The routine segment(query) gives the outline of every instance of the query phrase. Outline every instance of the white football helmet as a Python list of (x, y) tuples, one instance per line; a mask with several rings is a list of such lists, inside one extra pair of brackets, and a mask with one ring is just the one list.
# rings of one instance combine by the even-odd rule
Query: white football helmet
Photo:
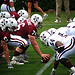
[(49, 35), (53, 35), (56, 31), (56, 29), (55, 28), (51, 28), (47, 31), (51, 34)]
[(75, 16), (73, 19), (73, 22), (75, 22)]
[(17, 20), (16, 22), (15, 18), (9, 18), (10, 24), (8, 27), (8, 30), (11, 32), (16, 31), (14, 30), (18, 28)]
[(11, 16), (9, 12), (5, 11), (0, 13), (0, 18), (10, 18)]
[(23, 22), (26, 18), (21, 16), (22, 17), (19, 17), (17, 21), (19, 22)]
[(11, 25), (10, 24), (9, 20), (5, 18), (1, 18), (0, 21), (0, 26), (2, 31), (5, 32), (7, 29), (7, 25)]
[(31, 16), (31, 22), (37, 27), (38, 27), (42, 24), (43, 20), (43, 19), (39, 14), (35, 14)]
[(40, 35), (40, 41), (46, 46), (48, 46), (48, 41), (47, 40), (51, 35), (47, 32), (49, 31), (43, 31)]
[(25, 10), (19, 10), (18, 13), (21, 18), (21, 16), (27, 18), (28, 18), (28, 12)]
[(75, 22), (72, 22), (66, 25), (68, 26), (66, 27), (71, 28), (75, 28)]

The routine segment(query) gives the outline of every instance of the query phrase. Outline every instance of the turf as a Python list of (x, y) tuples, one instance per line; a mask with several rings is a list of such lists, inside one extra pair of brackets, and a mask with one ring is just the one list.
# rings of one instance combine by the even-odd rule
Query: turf
[[(2, 63), (0, 63), (0, 75), (37, 75), (38, 72), (41, 71), (41, 74), (39, 72), (39, 75), (46, 75), (50, 75), (51, 70), (53, 66), (54, 62), (53, 62), (49, 65), (50, 64), (46, 65), (45, 63), (41, 63), (41, 57), (36, 53), (32, 47), (32, 46), (31, 44), (27, 51), (27, 55), (30, 57), (27, 59), (29, 62), (24, 64), (25, 65), (13, 65), (14, 67), (14, 69), (9, 69), (7, 68), (7, 64), (4, 58)], [(61, 13), (61, 21), (63, 22), (59, 23), (54, 23), (56, 15), (55, 14), (57, 13), (53, 12), (55, 13), (48, 13), (47, 12), (48, 16), (46, 20), (44, 20), (42, 25), (43, 25), (42, 29), (38, 30), (38, 32), (39, 36), (41, 32), (45, 30), (48, 30), (50, 28), (56, 28), (56, 29), (60, 27), (65, 26), (67, 25), (65, 13), (63, 10)], [(36, 39), (37, 43), (38, 42), (40, 49), (42, 52), (42, 53), (46, 53), (50, 54), (50, 57), (51, 59), (54, 54), (54, 51), (49, 47), (47, 47), (43, 46), (41, 42), (40, 43), (40, 39)], [(56, 75), (69, 75), (69, 73), (70, 73), (68, 69), (61, 64), (60, 63), (58, 69), (57, 67)], [(71, 59), (70, 57), (70, 61), (71, 61), (74, 66), (75, 64), (75, 60), (74, 62), (75, 55), (73, 55)], [(75, 11), (71, 11), (71, 18), (73, 19), (75, 16)], [(41, 15), (43, 15), (39, 12), (32, 12), (32, 14), (37, 13)], [(10, 60), (11, 58), (13, 54), (13, 53), (10, 52), (10, 57), (11, 55)], [(45, 65), (49, 67), (45, 68), (47, 67), (43, 68)], [(41, 70), (42, 68), (42, 72)]]

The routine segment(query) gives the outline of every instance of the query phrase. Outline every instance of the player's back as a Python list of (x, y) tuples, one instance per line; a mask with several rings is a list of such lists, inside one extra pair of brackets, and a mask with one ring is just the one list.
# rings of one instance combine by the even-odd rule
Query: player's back
[(71, 45), (73, 42), (74, 44), (73, 40), (74, 42), (74, 38), (72, 37), (75, 37), (75, 36), (66, 36), (56, 35), (55, 34), (53, 35), (50, 37), (49, 36), (48, 42), (49, 46), (53, 49), (57, 49), (56, 45), (55, 44), (58, 40), (59, 42), (60, 40), (61, 44), (62, 42), (65, 47), (66, 49), (66, 47)]
[(66, 33), (68, 29), (67, 27), (61, 27), (57, 29), (55, 33), (57, 35), (61, 33), (63, 35), (67, 35), (67, 33)]
[(27, 19), (25, 20), (24, 21), (24, 22), (19, 23), (18, 27), (17, 31), (18, 30), (16, 34), (14, 35), (18, 35), (24, 38), (28, 38), (28, 35), (32, 35), (33, 30), (37, 31), (36, 30), (36, 27)]
[(58, 34), (72, 36), (70, 35), (75, 35), (75, 28), (62, 27), (61, 27), (57, 29), (55, 33), (55, 34), (59, 35)]

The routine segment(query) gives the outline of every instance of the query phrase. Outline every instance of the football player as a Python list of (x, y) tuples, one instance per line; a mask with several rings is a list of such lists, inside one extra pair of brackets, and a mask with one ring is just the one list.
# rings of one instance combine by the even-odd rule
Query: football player
[(1, 11), (6, 11), (10, 12), (11, 11), (15, 11), (14, 2), (16, 1), (12, 0), (4, 0), (3, 4), (1, 6)]
[[(75, 54), (75, 51), (74, 50), (75, 50), (75, 45), (74, 44), (75, 44), (75, 36), (63, 36), (63, 35), (56, 35), (56, 34), (53, 34), (52, 36), (46, 34), (48, 34), (47, 32), (44, 33), (41, 35), (41, 38), (43, 40), (42, 42), (44, 43), (45, 42), (48, 44), (48, 46), (50, 46), (56, 52), (56, 56), (55, 56), (55, 62), (54, 62), (54, 66), (51, 73), (51, 75), (55, 75), (55, 73), (60, 61), (60, 63), (63, 64), (64, 66), (71, 70), (72, 73), (75, 73), (75, 67), (73, 66), (69, 60), (69, 59), (68, 59), (70, 55), (72, 55)], [(43, 39), (42, 37), (44, 35), (45, 36), (45, 41)], [(47, 37), (47, 38), (46, 38)], [(44, 42), (43, 41), (44, 41)]]
[(0, 20), (0, 38), (1, 44), (3, 48), (2, 50), (1, 48), (2, 52), (4, 50), (5, 56), (8, 66), (8, 68), (13, 68), (12, 64), (10, 62), (9, 53), (7, 43), (10, 39), (10, 33), (7, 29), (7, 25), (10, 25), (10, 23), (8, 19), (4, 18), (3, 18), (1, 19)]
[(43, 21), (42, 17), (38, 14), (33, 14), (35, 15), (32, 15), (31, 19), (28, 19), (24, 20), (24, 22), (19, 23), (17, 31), (14, 36), (13, 34), (11, 37), (12, 38), (11, 41), (15, 41), (13, 42), (17, 41), (21, 43), (21, 45), (17, 47), (15, 52), (12, 58), (12, 59), (11, 63), (14, 64), (15, 64), (16, 60), (17, 60), (17, 56), (21, 55), (20, 54), (25, 52), (31, 43), (34, 49), (37, 53), (37, 54), (45, 59), (49, 57), (51, 55), (47, 54), (42, 54), (42, 52), (41, 52), (37, 42), (36, 43), (35, 37), (37, 30), (37, 29), (41, 24)]

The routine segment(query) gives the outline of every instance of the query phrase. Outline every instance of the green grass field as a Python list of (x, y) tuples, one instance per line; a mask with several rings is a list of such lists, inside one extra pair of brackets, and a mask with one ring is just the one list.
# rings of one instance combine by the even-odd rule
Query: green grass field
[[(7, 64), (4, 58), (3, 61), (4, 59), (3, 63), (0, 64), (0, 75), (50, 75), (50, 73), (54, 63), (52, 58), (54, 54), (54, 51), (49, 47), (47, 47), (43, 46), (41, 42), (40, 43), (40, 39), (36, 39), (37, 43), (38, 42), (40, 49), (42, 52), (42, 53), (46, 53), (50, 54), (51, 61), (50, 59), (49, 63), (41, 63), (41, 58), (34, 50), (30, 44), (30, 46), (27, 51), (27, 53), (29, 57), (29, 59), (26, 59), (30, 62), (23, 64), (25, 65), (13, 65), (14, 67), (14, 69), (9, 69), (7, 68)], [(65, 26), (67, 25), (66, 18), (64, 10), (62, 13), (61, 11), (61, 21), (63, 22), (59, 23), (54, 23), (56, 15), (55, 16), (55, 12), (53, 13), (47, 13), (48, 15), (47, 19), (44, 21), (43, 22), (43, 28), (39, 30), (38, 31), (39, 36), (41, 32), (45, 30), (48, 30), (50, 28), (56, 28), (56, 29), (60, 27)], [(70, 73), (68, 69), (61, 64), (60, 63), (58, 67), (55, 75), (69, 75), (69, 73)], [(73, 55), (71, 59), (70, 57), (70, 61), (71, 61), (74, 66), (75, 64), (75, 59), (74, 61), (75, 55)], [(71, 11), (71, 18), (73, 19), (75, 16), (75, 11)], [(31, 14), (37, 13), (41, 14), (42, 16), (42, 14), (38, 12), (35, 12)], [(10, 53), (11, 58), (13, 54), (14, 53)]]

